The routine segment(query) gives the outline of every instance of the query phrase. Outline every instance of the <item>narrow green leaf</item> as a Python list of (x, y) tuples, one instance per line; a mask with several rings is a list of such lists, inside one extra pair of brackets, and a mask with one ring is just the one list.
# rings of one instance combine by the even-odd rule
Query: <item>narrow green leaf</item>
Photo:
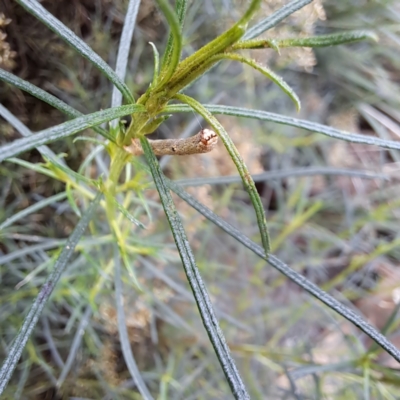
[(118, 247), (119, 249), (120, 255), (122, 259), (126, 269), (127, 270), (133, 284), (138, 293), (142, 293), (144, 292), (143, 287), (137, 277), (137, 273), (134, 267), (131, 266), (131, 262), (130, 258), (127, 253), (126, 249), (119, 245)]
[(23, 7), (43, 23), (50, 29), (65, 41), (80, 54), (94, 65), (118, 88), (129, 103), (134, 103), (134, 99), (129, 89), (125, 84), (105, 61), (96, 53), (81, 39), (77, 36), (59, 20), (50, 13), (38, 2), (34, 0), (15, 0)]
[[(351, 133), (313, 122), (298, 119), (260, 110), (253, 110), (244, 108), (219, 105), (203, 105), (211, 114), (219, 114), (263, 120), (296, 127), (307, 130), (308, 131), (320, 133), (329, 137), (355, 143), (360, 143), (377, 146), (390, 149), (400, 150), (400, 141), (385, 140), (371, 136)], [(185, 112), (190, 112), (193, 110), (186, 105), (171, 105), (164, 108), (162, 112), (168, 113)]]
[[(121, 35), (118, 51), (115, 71), (122, 83), (125, 79), (129, 53), (130, 49), (137, 16), (138, 10), (139, 10), (140, 0), (130, 0), (128, 6)], [(112, 95), (111, 107), (121, 106), (122, 102), (122, 92), (117, 90), (116, 84), (113, 88)]]
[[(57, 109), (70, 117), (75, 118), (84, 115), (56, 97), (52, 95), (30, 83), (4, 70), (0, 69), (0, 80), (10, 84), (22, 90), (43, 101)], [(95, 131), (107, 139), (111, 141), (115, 142), (115, 139), (105, 130), (99, 127), (92, 127)]]
[(22, 90), (43, 101), (66, 114), (67, 115), (74, 118), (80, 116), (81, 113), (59, 99), (34, 85), (18, 77), (13, 74), (2, 69), (0, 69), (0, 80), (1, 80)]
[(321, 35), (313, 37), (302, 37), (298, 38), (276, 39), (272, 40), (264, 39), (256, 40), (256, 39), (238, 42), (232, 46), (232, 50), (247, 49), (257, 49), (272, 48), (276, 50), (287, 47), (309, 47), (314, 48), (345, 44), (368, 40), (378, 41), (378, 37), (374, 32), (368, 31), (346, 31), (348, 32), (343, 32), (325, 35)]
[(115, 204), (119, 210), (128, 220), (141, 228), (145, 229), (145, 226), (138, 220), (122, 205), (115, 199), (114, 198)]
[(0, 148), (0, 162), (8, 158), (13, 157), (23, 152), (54, 141), (74, 134), (85, 129), (92, 127), (119, 117), (121, 117), (132, 113), (144, 111), (144, 107), (139, 105), (131, 104), (108, 109), (80, 117), (51, 128), (41, 131), (29, 137), (16, 140), (14, 142), (5, 145)]
[(102, 195), (99, 192), (96, 197), (85, 212), (66, 243), (60, 255), (55, 264), (53, 271), (48, 277), (40, 290), (27, 315), (24, 320), (23, 324), (9, 351), (8, 355), (3, 364), (0, 371), (0, 396), (6, 387), (11, 376), (20, 358), (24, 348), (32, 332), (35, 327), (44, 307), (53, 291), (60, 277), (65, 270), (70, 259), (74, 252), (75, 248), (85, 231), (87, 226), (92, 218), (93, 214), (99, 203)]
[(80, 218), (82, 217), (78, 206), (75, 200), (73, 195), (73, 191), (70, 183), (67, 183), (66, 186), (66, 190), (68, 202), (73, 212)]
[[(46, 146), (38, 146), (37, 149), (47, 163), (48, 169), (45, 168), (40, 165), (18, 160), (13, 158), (9, 159), (12, 162), (17, 163), (29, 169), (54, 177), (54, 172), (57, 172), (57, 169), (63, 171), (65, 174), (78, 181), (84, 181), (91, 184), (91, 181), (85, 177), (78, 174), (67, 166), (61, 156), (54, 155), (56, 154)], [(26, 138), (31, 138), (33, 134), (23, 123), (0, 104), (0, 115), (4, 117), (19, 133)]]
[(126, 319), (124, 309), (124, 305), (123, 286), (121, 278), (121, 268), (119, 254), (116, 244), (114, 247), (114, 276), (115, 296), (117, 312), (117, 321), (118, 329), (122, 352), (129, 371), (143, 399), (147, 400), (151, 400), (153, 399), (145, 383), (142, 378), (133, 354), (127, 328), (126, 323)]
[(26, 256), (32, 255), (36, 253), (41, 251), (45, 251), (58, 248), (64, 244), (67, 241), (63, 239), (46, 239), (38, 244), (32, 245), (26, 245), (22, 248), (18, 248), (15, 250), (4, 255), (0, 255), (0, 265), (4, 265), (14, 260), (18, 259), (22, 259)]
[(239, 26), (243, 26), (246, 29), (249, 22), (258, 10), (261, 4), (261, 0), (253, 0), (250, 4), (244, 15), (242, 17), (235, 25)]
[(257, 255), (268, 262), (269, 264), (313, 296), (343, 317), (347, 320), (351, 322), (377, 343), (400, 363), (400, 351), (378, 331), (361, 317), (349, 308), (344, 305), (322, 289), (288, 266), (272, 254), (266, 257), (264, 249), (252, 241), (238, 230), (212, 212), (212, 211), (196, 200), (173, 182), (166, 180), (167, 186), (175, 193), (195, 209), (208, 219)]
[[(187, 4), (187, 0), (176, 0), (175, 9), (179, 25), (179, 31), (181, 35), (182, 33), (184, 23), (184, 19), (186, 14)], [(174, 35), (172, 29), (171, 30), (167, 43), (166, 49), (164, 53), (162, 64), (162, 70), (164, 71), (168, 66), (171, 61), (173, 51), (174, 43)]]
[(278, 75), (266, 67), (261, 65), (254, 60), (250, 59), (251, 58), (244, 57), (238, 54), (230, 53), (224, 53), (221, 58), (234, 60), (239, 62), (244, 63), (252, 67), (263, 74), (265, 76), (270, 79), (280, 87), (292, 100), (295, 103), (297, 111), (299, 111), (301, 107), (300, 100), (292, 88)]
[(264, 208), (253, 180), (243, 160), (231, 139), (225, 130), (219, 122), (206, 108), (191, 97), (181, 94), (177, 94), (175, 97), (179, 100), (187, 104), (207, 121), (217, 133), (221, 139), (237, 169), (242, 179), (243, 185), (248, 193), (257, 217), (257, 221), (263, 246), (266, 254), (268, 254), (270, 250), (270, 242)]
[(177, 247), (180, 255), (185, 272), (193, 293), (205, 328), (207, 332), (233, 394), (236, 399), (250, 399), (229, 350), (215, 314), (208, 294), (198, 269), (196, 263), (180, 218), (173, 202), (172, 197), (166, 185), (166, 181), (156, 158), (146, 137), (143, 136), (140, 140), (148, 163), (166, 215)]
[[(394, 324), (395, 326), (395, 322), (397, 322), (397, 327), (398, 325), (398, 321), (396, 321), (396, 318), (400, 309), (400, 303), (397, 303), (391, 314), (385, 323), (385, 324), (381, 330), (382, 335), (383, 334), (387, 334)], [(368, 350), (368, 354), (372, 354), (377, 351), (378, 347), (375, 341), (369, 348)]]
[(276, 41), (277, 46), (281, 48), (286, 47), (310, 47), (314, 48), (319, 47), (324, 47), (344, 44), (357, 42), (365, 40), (369, 40), (378, 41), (378, 37), (375, 33), (368, 31), (350, 31), (346, 32), (342, 32), (333, 34), (323, 35), (313, 37), (299, 38), (292, 38), (277, 40)]
[(27, 169), (27, 170), (34, 171), (54, 179), (57, 179), (57, 176), (55, 172), (43, 166), (43, 164), (38, 163), (34, 163), (28, 162), (24, 160), (12, 157), (12, 158), (7, 159), (7, 161), (21, 166)]
[(8, 218), (0, 224), (0, 231), (31, 214), (41, 209), (58, 201), (66, 199), (66, 192), (62, 192), (55, 195), (40, 201), (24, 209)]
[(363, 390), (364, 388), (363, 400), (370, 400), (371, 387), (371, 383), (370, 374), (371, 374), (370, 367), (368, 364), (364, 364), (363, 367)]
[(99, 140), (95, 138), (82, 136), (78, 136), (74, 138), (73, 143), (80, 141), (88, 142), (96, 144), (99, 146), (106, 147), (107, 145), (107, 143), (103, 141)]
[(230, 50), (234, 50), (255, 49), (264, 49), (269, 48), (273, 49), (279, 53), (279, 48), (277, 44), (277, 39), (250, 39), (252, 40), (240, 41), (238, 42), (233, 45), (232, 46)]
[[(195, 71), (200, 68), (203, 64), (208, 62), (211, 57), (223, 51), (236, 42), (242, 37), (245, 31), (247, 24), (250, 19), (260, 6), (261, 0), (252, 0), (247, 10), (244, 15), (236, 24), (226, 31), (181, 62), (176, 73), (168, 84), (172, 88), (177, 86), (181, 87), (183, 86), (179, 84), (189, 76), (194, 74), (192, 80), (195, 80), (198, 76)], [(172, 89), (174, 93), (176, 91)]]
[[(44, 156), (46, 162), (45, 166), (46, 166), (48, 170), (55, 174), (55, 178), (60, 177), (60, 172), (63, 172), (73, 180), (77, 182), (83, 182), (89, 185), (93, 186), (95, 181), (81, 174), (74, 171), (68, 167), (58, 162), (57, 163), (57, 159), (51, 158)], [(16, 160), (13, 157), (12, 160)], [(12, 159), (7, 159), (10, 160)]]
[(96, 156), (103, 151), (105, 146), (102, 143), (101, 147), (100, 145), (96, 147), (93, 149), (92, 150), (84, 160), (80, 166), (78, 170), (78, 172), (80, 175), (84, 175), (85, 173), (85, 171)]
[(284, 19), (313, 1), (314, 0), (295, 0), (281, 8), (270, 16), (261, 21), (247, 31), (243, 37), (243, 40), (253, 39), (261, 34), (275, 26)]
[(163, 13), (167, 21), (170, 28), (170, 36), (171, 40), (168, 40), (167, 47), (163, 58), (162, 65), (162, 69), (160, 75), (160, 80), (159, 84), (162, 85), (170, 80), (171, 77), (175, 71), (179, 63), (180, 59), (182, 44), (182, 40), (180, 23), (177, 15), (173, 9), (167, 1), (168, 0), (156, 0), (158, 5)]
[[(0, 103), (0, 115), (24, 137), (31, 137), (33, 134), (28, 127), (21, 122), (21, 120), (16, 117), (7, 109)], [(37, 150), (39, 151), (42, 156), (54, 160), (55, 163), (64, 163), (64, 159), (63, 161), (62, 158), (56, 156), (54, 152), (46, 146), (39, 146)]]
[(67, 359), (63, 365), (58, 379), (57, 378), (56, 387), (60, 388), (63, 384), (75, 362), (78, 352), (80, 348), (85, 331), (89, 323), (93, 313), (90, 305), (89, 304), (83, 314), (79, 324), (76, 330), (72, 343), (68, 349), (68, 355)]
[(153, 42), (149, 42), (150, 45), (152, 46), (154, 58), (154, 70), (153, 74), (152, 87), (155, 87), (157, 84), (160, 71), (159, 58), (159, 53), (154, 43)]
[(186, 15), (187, 6), (188, 0), (176, 0), (176, 14), (177, 14), (181, 32), (182, 32)]
[[(390, 176), (383, 174), (369, 171), (324, 167), (306, 167), (302, 168), (298, 168), (283, 170), (266, 172), (258, 174), (252, 174), (252, 177), (255, 182), (259, 182), (296, 177), (317, 176), (315, 175), (324, 176), (339, 176), (358, 177), (364, 179), (378, 179), (390, 181)], [(204, 178), (192, 178), (182, 179), (174, 182), (182, 186), (191, 186), (214, 185), (228, 184), (241, 182), (241, 177), (237, 175), (233, 175), (231, 176), (210, 177)]]

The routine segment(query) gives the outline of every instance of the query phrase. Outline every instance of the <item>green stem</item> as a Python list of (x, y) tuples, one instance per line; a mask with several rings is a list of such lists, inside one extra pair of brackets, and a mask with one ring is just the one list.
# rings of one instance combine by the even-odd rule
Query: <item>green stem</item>
[(123, 148), (117, 148), (116, 152), (112, 158), (109, 177), (106, 183), (104, 192), (106, 201), (106, 213), (111, 228), (115, 219), (116, 211), (115, 199), (118, 182), (121, 173), (124, 167), (130, 156)]

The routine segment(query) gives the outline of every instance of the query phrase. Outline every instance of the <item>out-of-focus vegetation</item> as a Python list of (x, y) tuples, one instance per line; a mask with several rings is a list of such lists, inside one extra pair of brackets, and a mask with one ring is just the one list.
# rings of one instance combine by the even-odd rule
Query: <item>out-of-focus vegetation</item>
[[(400, 264), (398, 151), (337, 141), (286, 125), (219, 117), (253, 174), (264, 174), (256, 184), (267, 212), (274, 254), (361, 314), (400, 346), (397, 311), (400, 300)], [(283, 399), (399, 399), (398, 363), (373, 344), (352, 325), (344, 321), (211, 224), (181, 200), (174, 197), (228, 341), (252, 398)], [(300, 115), (275, 86), (251, 70), (234, 63), (223, 62), (189, 88), (189, 93), (204, 103), (222, 103), (265, 110), (335, 126), (348, 131), (397, 140), (400, 133), (400, 8), (396, 1), (339, 1), (311, 4), (268, 32), (273, 37), (330, 33), (336, 29), (373, 29), (380, 41), (314, 50), (299, 48), (250, 52), (254, 57), (278, 70), (297, 92), (303, 103)], [(146, 223), (146, 228), (127, 242), (131, 269), (123, 272), (126, 321), (130, 342), (144, 380), (155, 397), (173, 399), (230, 398), (230, 390), (205, 335), (155, 190), (148, 188), (145, 199), (131, 198), (134, 217)], [(32, 337), (7, 390), (9, 398), (33, 399), (72, 398), (139, 398), (121, 354), (113, 287), (112, 263), (103, 263), (106, 245), (113, 241), (111, 235), (78, 244), (79, 254), (63, 276)], [(58, 249), (78, 221), (78, 207), (64, 185), (38, 172), (16, 165), (11, 169), (0, 163), (0, 223), (29, 206), (54, 196), (48, 204), (0, 231), (0, 329), (2, 333), (2, 356), (58, 253)], [(111, 86), (103, 76), (21, 7), (9, 0), (0, 0), (0, 65), (57, 96), (85, 114), (110, 106)], [(237, 173), (223, 146), (209, 154), (161, 159), (161, 166), (172, 180), (183, 180), (189, 192), (255, 241), (259, 236), (254, 212), (240, 183), (225, 183), (223, 177)], [(41, 2), (113, 66), (127, 4), (123, 1)], [(153, 41), (159, 50), (165, 46), (167, 31), (153, 2), (142, 1), (135, 31), (126, 82), (133, 93), (143, 93), (153, 77), (153, 54), (148, 42)], [(197, 49), (236, 21), (244, 1), (194, 1), (189, 7), (184, 31), (185, 51)], [(0, 84), (0, 102), (35, 132), (64, 121), (63, 114), (17, 89)], [(93, 153), (97, 143), (67, 139), (50, 146), (56, 153), (64, 152), (69, 166), (75, 171), (89, 154), (94, 154), (90, 177), (106, 174), (107, 155)], [(193, 114), (172, 118), (155, 133), (158, 138), (189, 136), (206, 124)], [(20, 135), (5, 121), (0, 119), (0, 143), (16, 139)], [(139, 193), (148, 186), (145, 170), (137, 176), (133, 188)], [(264, 1), (260, 20), (284, 3)], [(28, 162), (40, 162), (40, 155), (34, 150), (24, 156)], [(133, 276), (137, 276), (143, 292), (137, 292)], [(369, 176), (355, 174), (358, 170), (371, 171)], [(284, 171), (280, 178), (272, 173)]]

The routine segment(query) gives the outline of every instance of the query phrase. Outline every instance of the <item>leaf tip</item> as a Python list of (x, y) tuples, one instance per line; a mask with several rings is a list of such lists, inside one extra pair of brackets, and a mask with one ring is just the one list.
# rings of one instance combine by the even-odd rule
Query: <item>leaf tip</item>
[(366, 33), (366, 39), (368, 39), (375, 42), (379, 42), (379, 37), (377, 33), (369, 31), (369, 32)]
[(299, 113), (301, 110), (301, 103), (300, 99), (296, 96), (296, 100), (295, 103), (296, 107), (296, 111)]

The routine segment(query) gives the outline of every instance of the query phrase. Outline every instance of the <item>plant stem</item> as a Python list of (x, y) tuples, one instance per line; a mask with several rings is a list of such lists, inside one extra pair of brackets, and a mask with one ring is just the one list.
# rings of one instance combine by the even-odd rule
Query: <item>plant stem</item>
[(111, 162), (110, 173), (109, 177), (105, 185), (106, 212), (110, 226), (112, 227), (115, 219), (115, 203), (116, 189), (118, 182), (119, 177), (127, 161), (130, 156), (123, 148), (117, 148)]

